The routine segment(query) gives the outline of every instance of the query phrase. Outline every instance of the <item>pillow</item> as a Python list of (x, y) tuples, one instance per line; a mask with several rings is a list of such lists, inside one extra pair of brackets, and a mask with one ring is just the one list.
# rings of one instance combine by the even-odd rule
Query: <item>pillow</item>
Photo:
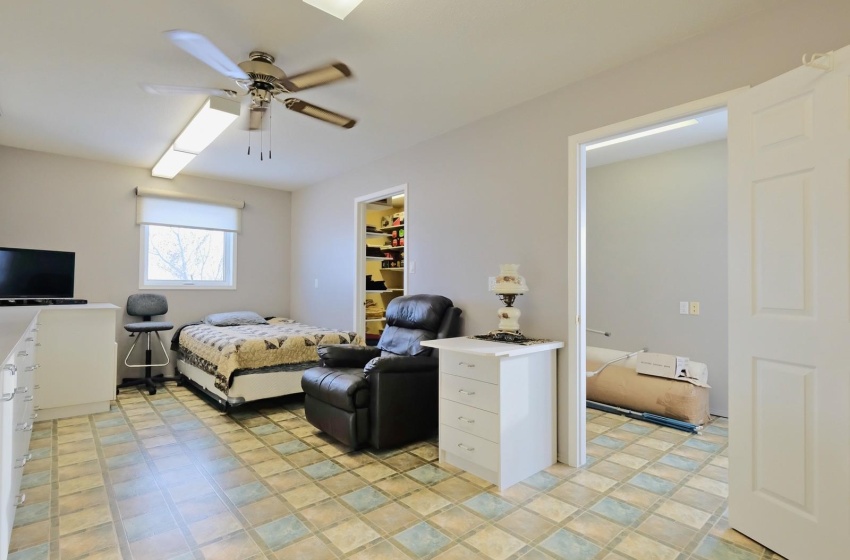
[(256, 313), (248, 311), (238, 311), (234, 312), (230, 312), (210, 314), (205, 317), (203, 322), (210, 325), (223, 327), (224, 326), (255, 325), (265, 325), (269, 323), (262, 317)]

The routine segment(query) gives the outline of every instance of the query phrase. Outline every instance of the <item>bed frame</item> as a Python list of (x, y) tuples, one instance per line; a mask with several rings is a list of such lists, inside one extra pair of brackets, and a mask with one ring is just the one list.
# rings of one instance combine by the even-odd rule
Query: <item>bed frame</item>
[(185, 362), (182, 357), (178, 357), (176, 368), (181, 377), (181, 381), (199, 390), (216, 402), (223, 413), (232, 408), (252, 401), (302, 392), (301, 385), (301, 378), (305, 370), (277, 371), (266, 371), (254, 373), (245, 373), (234, 376), (232, 385), (226, 396), (222, 391), (215, 387), (215, 376)]

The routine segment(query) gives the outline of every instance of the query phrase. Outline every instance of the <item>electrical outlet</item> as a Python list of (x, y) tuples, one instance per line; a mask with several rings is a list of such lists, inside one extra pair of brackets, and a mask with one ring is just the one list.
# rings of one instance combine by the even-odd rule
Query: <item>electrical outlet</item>
[(700, 313), (700, 303), (697, 301), (691, 301), (690, 304), (689, 311), (691, 315), (699, 315)]
[(680, 301), (679, 304), (679, 313), (684, 315), (688, 315), (689, 313), (689, 302), (685, 301)]
[(496, 278), (491, 276), (492, 277), (488, 277), (488, 291), (493, 291), (495, 288)]

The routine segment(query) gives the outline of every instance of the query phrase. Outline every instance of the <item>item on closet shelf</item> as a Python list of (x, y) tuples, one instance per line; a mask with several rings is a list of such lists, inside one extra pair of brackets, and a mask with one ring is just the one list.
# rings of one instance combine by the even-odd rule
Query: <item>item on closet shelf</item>
[(390, 218), (387, 216), (382, 216), (380, 219), (381, 228), (386, 228), (391, 226), (392, 224)]
[(397, 247), (399, 244), (399, 239), (395, 237), (392, 240), (392, 245), (393, 247)]
[(366, 245), (366, 257), (383, 257), (385, 256), (380, 247)]
[(375, 280), (372, 280), (372, 275), (366, 275), (366, 290), (386, 290), (386, 286), (383, 280), (379, 281)]
[(404, 214), (406, 214), (402, 211), (403, 212), (396, 213), (392, 215), (392, 219), (393, 221), (392, 225), (395, 226), (404, 225), (404, 221), (405, 219)]
[(366, 229), (367, 233), (380, 233), (378, 228), (376, 226), (368, 225), (367, 224)]

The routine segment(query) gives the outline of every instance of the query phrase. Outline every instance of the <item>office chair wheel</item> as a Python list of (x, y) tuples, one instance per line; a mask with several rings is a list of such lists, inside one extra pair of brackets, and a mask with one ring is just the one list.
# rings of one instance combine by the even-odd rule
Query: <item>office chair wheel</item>
[(149, 391), (149, 395), (155, 395), (157, 390), (155, 389), (157, 388), (150, 388)]

